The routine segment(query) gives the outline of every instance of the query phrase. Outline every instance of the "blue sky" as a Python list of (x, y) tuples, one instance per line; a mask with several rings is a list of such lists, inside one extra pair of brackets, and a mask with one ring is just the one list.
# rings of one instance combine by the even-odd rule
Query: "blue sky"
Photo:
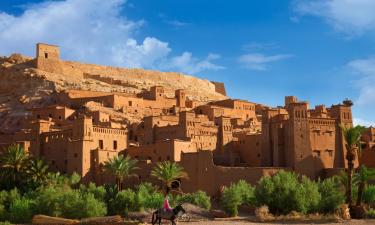
[(177, 71), (191, 74), (206, 79), (225, 82), (229, 96), (275, 106), (283, 104), (284, 95), (295, 95), (302, 100), (308, 100), (312, 106), (323, 103), (327, 106), (341, 102), (345, 98), (351, 98), (355, 104), (353, 112), (357, 122), (367, 125), (375, 123), (375, 0), (369, 0), (231, 0), (177, 0), (77, 0), (49, 1), (1, 0), (0, 5), (0, 55), (8, 55), (14, 52), (20, 52), (27, 55), (34, 55), (35, 42), (44, 42), (61, 45), (63, 59), (128, 67), (140, 67), (168, 71)]

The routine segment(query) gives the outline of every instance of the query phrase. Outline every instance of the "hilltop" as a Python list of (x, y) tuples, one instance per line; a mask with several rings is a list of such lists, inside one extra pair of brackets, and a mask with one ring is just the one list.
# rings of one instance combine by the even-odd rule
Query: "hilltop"
[[(50, 55), (47, 61), (41, 62), (32, 57), (24, 56), (20, 54), (13, 54), (8, 57), (0, 57), (0, 125), (3, 131), (17, 130), (18, 127), (22, 127), (22, 121), (29, 115), (30, 109), (34, 108), (43, 107), (59, 103), (58, 96), (64, 93), (77, 96), (88, 94), (89, 95), (104, 95), (110, 93), (116, 93), (120, 95), (137, 95), (139, 96), (148, 91), (154, 86), (160, 86), (164, 87), (166, 97), (174, 97), (175, 90), (183, 88), (186, 92), (187, 99), (205, 102), (217, 100), (226, 99), (224, 86), (222, 83), (212, 82), (180, 73), (155, 71), (140, 69), (120, 68), (60, 60), (58, 51), (55, 55)], [(92, 107), (101, 108), (111, 114), (116, 114), (115, 111), (90, 104), (88, 105)], [(137, 115), (121, 115), (129, 120), (142, 118), (133, 118)]]

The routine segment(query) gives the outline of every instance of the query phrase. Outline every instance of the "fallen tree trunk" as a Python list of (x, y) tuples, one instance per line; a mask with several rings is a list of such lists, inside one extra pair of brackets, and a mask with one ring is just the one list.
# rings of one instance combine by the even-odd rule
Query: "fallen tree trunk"
[(35, 215), (32, 220), (32, 224), (76, 224), (81, 222), (78, 220), (67, 219), (63, 218), (47, 216), (43, 215)]

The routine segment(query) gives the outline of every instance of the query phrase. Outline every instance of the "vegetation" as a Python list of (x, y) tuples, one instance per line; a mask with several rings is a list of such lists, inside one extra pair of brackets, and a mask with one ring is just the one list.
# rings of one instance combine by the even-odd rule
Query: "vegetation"
[[(158, 188), (149, 183), (143, 183), (136, 187), (122, 190), (121, 185), (124, 180), (133, 174), (137, 161), (121, 156), (114, 158), (105, 164), (105, 168), (116, 177), (117, 185), (97, 186), (93, 183), (79, 185), (81, 177), (75, 173), (70, 176), (48, 172), (48, 167), (41, 159), (32, 159), (23, 149), (16, 146), (10, 146), (0, 157), (0, 173), (1, 177), (0, 184), (3, 189), (0, 193), (0, 221), (8, 221), (12, 223), (29, 223), (33, 215), (38, 214), (76, 219), (99, 216), (119, 214), (125, 216), (130, 212), (161, 208), (164, 198), (164, 193), (160, 192)], [(299, 176), (293, 172), (281, 171), (270, 177), (263, 177), (255, 187), (242, 180), (225, 187), (220, 198), (223, 209), (230, 215), (235, 217), (238, 213), (238, 207), (242, 205), (255, 206), (267, 206), (273, 214), (287, 214), (293, 211), (301, 213), (333, 213), (345, 200), (345, 188), (349, 179), (347, 174), (316, 182), (312, 181), (304, 176)], [(175, 182), (188, 177), (179, 164), (168, 162), (157, 163), (151, 174), (161, 182), (169, 197), (171, 206), (182, 203), (190, 203), (209, 210), (211, 206), (211, 198), (203, 191), (181, 195), (170, 195), (169, 193)], [(375, 186), (366, 184), (375, 176), (375, 171), (362, 166), (358, 172), (353, 176), (352, 199), (357, 198), (357, 203), (363, 201), (371, 207), (375, 207)], [(366, 216), (370, 217), (375, 215), (374, 210), (370, 210)], [(354, 185), (358, 184), (358, 188)]]
[(123, 182), (125, 179), (135, 175), (135, 174), (131, 173), (136, 169), (137, 160), (133, 159), (132, 159), (128, 156), (124, 157), (123, 155), (118, 155), (120, 156), (115, 156), (115, 157), (106, 162), (104, 166), (105, 170), (114, 175), (116, 179), (116, 183), (118, 188), (118, 191), (121, 191)]
[(172, 188), (172, 184), (175, 182), (180, 182), (179, 180), (183, 178), (187, 178), (187, 174), (184, 172), (183, 168), (174, 162), (166, 161), (157, 164), (153, 170), (152, 169), (151, 175), (156, 178), (162, 182), (167, 194), (169, 194), (169, 193)]
[(365, 190), (369, 181), (374, 180), (375, 180), (375, 170), (370, 168), (365, 167), (367, 166), (362, 165), (359, 170), (358, 173), (355, 174), (353, 179), (353, 183), (358, 184), (358, 188), (356, 204), (358, 206), (360, 206), (362, 202), (363, 194), (363, 193)]
[(344, 139), (346, 143), (346, 159), (348, 163), (347, 176), (347, 186), (346, 191), (347, 203), (351, 206), (353, 205), (352, 190), (353, 182), (352, 178), (353, 178), (354, 163), (356, 159), (356, 156), (360, 156), (361, 154), (361, 146), (360, 142), (361, 136), (364, 130), (364, 127), (360, 126), (350, 127), (348, 128), (343, 125), (340, 126), (340, 127), (342, 131)]

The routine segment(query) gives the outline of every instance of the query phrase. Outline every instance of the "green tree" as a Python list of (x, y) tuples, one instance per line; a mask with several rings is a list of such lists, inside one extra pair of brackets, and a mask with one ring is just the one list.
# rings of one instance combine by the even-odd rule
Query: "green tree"
[(182, 167), (174, 162), (166, 161), (158, 163), (157, 164), (153, 169), (151, 172), (151, 175), (156, 178), (162, 182), (167, 194), (169, 194), (170, 191), (172, 187), (172, 183), (175, 182), (179, 182), (179, 179), (186, 178), (188, 178), (187, 174)]
[(22, 183), (26, 180), (26, 174), (30, 161), (28, 153), (24, 149), (18, 145), (14, 144), (5, 149), (0, 156), (0, 171), (1, 179), (5, 189), (11, 189), (15, 187), (23, 187)]
[(118, 157), (115, 157), (106, 162), (104, 165), (105, 170), (114, 175), (116, 179), (116, 183), (118, 188), (118, 191), (122, 190), (122, 184), (125, 179), (135, 175), (135, 174), (131, 173), (136, 169), (137, 169), (136, 165), (138, 161), (134, 159), (132, 159), (128, 156), (124, 157), (123, 155), (119, 155)]
[(30, 163), (28, 170), (29, 179), (35, 184), (38, 186), (46, 184), (48, 176), (48, 165), (45, 164), (43, 160), (39, 159), (33, 159), (35, 160), (31, 160)]
[(363, 193), (369, 181), (374, 180), (375, 180), (375, 170), (371, 168), (367, 168), (366, 166), (362, 165), (357, 173), (354, 175), (353, 180), (354, 183), (358, 184), (358, 192), (356, 205), (359, 206), (361, 205)]
[(347, 175), (348, 179), (346, 196), (347, 196), (347, 202), (351, 207), (353, 202), (352, 193), (353, 176), (354, 164), (357, 155), (360, 155), (361, 147), (360, 141), (361, 139), (361, 135), (364, 130), (364, 127), (360, 126), (350, 127), (349, 128), (344, 126), (345, 125), (340, 125), (344, 139), (346, 143), (345, 145), (346, 147), (346, 159), (348, 163)]

